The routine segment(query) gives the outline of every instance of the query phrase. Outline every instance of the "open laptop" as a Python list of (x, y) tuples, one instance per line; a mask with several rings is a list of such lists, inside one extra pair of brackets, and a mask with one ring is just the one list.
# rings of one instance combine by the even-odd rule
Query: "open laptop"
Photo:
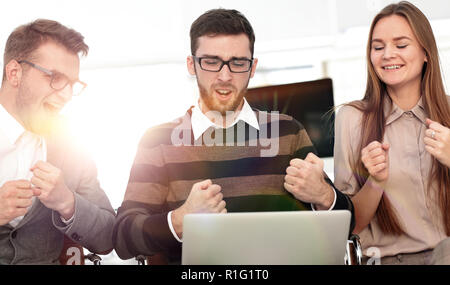
[(298, 264), (316, 265), (321, 264), (344, 264), (351, 215), (349, 211), (340, 210), (338, 211), (315, 211), (273, 212), (231, 213), (225, 214), (189, 214), (184, 217), (182, 253), (182, 264), (191, 265), (201, 264), (206, 265), (238, 265), (251, 264), (255, 265)]

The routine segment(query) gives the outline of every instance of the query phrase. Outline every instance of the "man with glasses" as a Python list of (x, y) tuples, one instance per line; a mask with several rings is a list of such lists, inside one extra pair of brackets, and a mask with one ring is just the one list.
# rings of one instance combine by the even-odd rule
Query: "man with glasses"
[(48, 20), (37, 20), (31, 23), (16, 28), (8, 38), (5, 49), (4, 58), (3, 78), (0, 90), (0, 258), (0, 264), (57, 264), (62, 253), (64, 240), (69, 239), (95, 252), (105, 252), (112, 249), (112, 232), (114, 221), (114, 210), (98, 182), (94, 163), (78, 148), (64, 131), (64, 125), (60, 119), (59, 112), (72, 97), (81, 93), (87, 85), (79, 80), (79, 52), (86, 56), (89, 48), (84, 42), (81, 34), (54, 21)]
[(252, 110), (244, 97), (249, 81), (254, 75), (258, 60), (253, 57), (255, 36), (248, 20), (237, 10), (214, 9), (203, 14), (192, 24), (190, 34), (192, 55), (187, 58), (187, 67), (190, 74), (196, 76), (200, 97), (197, 106), (191, 107), (181, 119), (149, 129), (141, 140), (131, 172), (124, 200), (118, 212), (113, 237), (116, 251), (121, 258), (162, 253), (169, 263), (179, 263), (181, 259), (181, 244), (183, 232), (183, 217), (190, 213), (212, 213), (301, 210), (306, 209), (326, 210), (333, 209), (346, 209), (353, 211), (350, 199), (335, 189), (323, 171), (323, 162), (313, 154), (314, 148), (302, 125), (289, 116), (269, 113)]

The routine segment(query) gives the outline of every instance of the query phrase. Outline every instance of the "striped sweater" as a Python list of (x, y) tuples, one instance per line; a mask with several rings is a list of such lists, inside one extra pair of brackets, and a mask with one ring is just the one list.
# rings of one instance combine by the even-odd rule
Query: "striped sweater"
[[(304, 159), (309, 152), (316, 152), (304, 128), (298, 121), (287, 115), (276, 115), (254, 110), (258, 119), (260, 131), (241, 121), (228, 129), (209, 129), (196, 141), (191, 130), (191, 108), (184, 116), (172, 122), (149, 129), (141, 139), (131, 172), (124, 200), (118, 211), (114, 232), (114, 242), (116, 251), (120, 257), (125, 259), (140, 255), (151, 255), (162, 252), (172, 262), (179, 262), (181, 258), (181, 245), (174, 237), (169, 228), (167, 220), (168, 212), (181, 206), (188, 197), (193, 184), (208, 179), (221, 187), (228, 212), (283, 211), (303, 210), (311, 209), (310, 204), (299, 201), (283, 188), (284, 178), (290, 160), (294, 158)], [(353, 212), (353, 205), (348, 197), (336, 190), (337, 197), (334, 209), (345, 209)], [(327, 182), (334, 187), (331, 181), (327, 178)]]

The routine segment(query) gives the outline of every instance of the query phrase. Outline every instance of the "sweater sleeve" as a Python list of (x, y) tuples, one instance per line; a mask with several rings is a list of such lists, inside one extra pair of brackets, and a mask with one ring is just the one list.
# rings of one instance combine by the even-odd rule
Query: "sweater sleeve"
[[(295, 147), (294, 158), (306, 159), (305, 158), (310, 151), (316, 155), (318, 155), (306, 131), (302, 125), (298, 122), (294, 120), (298, 125), (299, 131), (297, 132), (296, 145)], [(353, 204), (350, 198), (339, 190), (328, 177), (324, 171), (325, 181), (332, 187), (336, 194), (336, 200), (334, 206), (332, 210), (347, 210), (351, 212), (350, 234), (353, 231), (355, 223), (354, 210)]]
[(168, 210), (166, 201), (168, 193), (168, 177), (160, 144), (153, 144), (151, 141), (155, 134), (148, 132), (141, 141), (132, 167), (123, 203), (118, 211), (113, 234), (113, 241), (116, 252), (122, 259), (126, 259), (141, 255), (147, 256), (159, 253), (163, 253), (170, 258), (175, 255), (179, 255), (181, 244), (175, 239), (170, 230), (167, 220)]

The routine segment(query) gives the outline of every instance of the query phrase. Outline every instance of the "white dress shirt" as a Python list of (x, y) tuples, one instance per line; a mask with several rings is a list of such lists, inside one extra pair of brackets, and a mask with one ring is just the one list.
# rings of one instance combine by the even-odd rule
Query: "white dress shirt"
[[(211, 121), (201, 110), (199, 106), (195, 106), (192, 110), (192, 114), (191, 118), (192, 128), (195, 141), (210, 127), (214, 127), (217, 129), (222, 129), (223, 127), (222, 125), (218, 125)], [(227, 128), (231, 127), (241, 120), (259, 131), (259, 124), (256, 116), (254, 111), (253, 111), (248, 103), (244, 97), (244, 103), (242, 109), (237, 116)]]
[[(47, 156), (45, 139), (42, 137), (31, 132), (25, 130), (22, 125), (18, 122), (8, 113), (0, 103), (0, 188), (6, 183), (4, 182), (23, 179), (30, 180), (33, 175), (30, 169), (38, 160), (45, 161)], [(23, 215), (12, 220), (9, 224), (15, 228), (23, 218)], [(35, 197), (33, 197), (33, 202), (34, 204)]]

